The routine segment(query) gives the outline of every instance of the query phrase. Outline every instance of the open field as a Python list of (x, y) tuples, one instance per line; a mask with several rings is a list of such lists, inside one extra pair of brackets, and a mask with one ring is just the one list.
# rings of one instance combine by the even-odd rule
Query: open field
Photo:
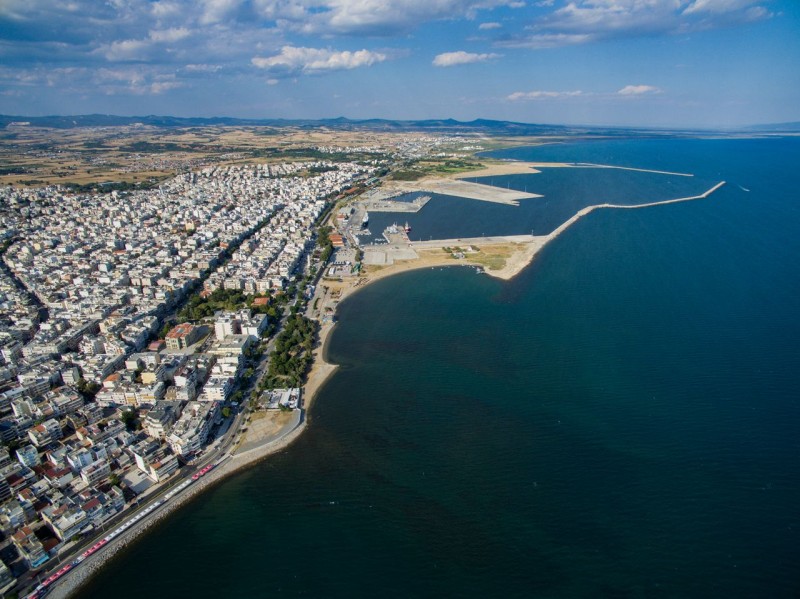
[(183, 171), (215, 164), (232, 164), (326, 158), (326, 154), (317, 150), (317, 146), (336, 146), (341, 148), (368, 147), (372, 156), (391, 149), (391, 139), (368, 133), (284, 130), (279, 131), (271, 128), (196, 127), (185, 129), (170, 129), (147, 126), (125, 126), (70, 129), (53, 129), (10, 127), (0, 132), (0, 184), (22, 185), (114, 183), (152, 184)]
[(275, 436), (293, 419), (293, 413), (288, 411), (276, 410), (264, 410), (252, 412), (248, 415), (249, 421), (247, 425), (247, 430), (244, 434), (239, 446), (239, 451), (245, 451), (252, 447), (254, 447), (264, 440)]
[[(217, 164), (221, 165), (316, 159), (353, 160), (383, 158), (406, 150), (413, 180), (426, 176), (450, 176), (483, 168), (483, 161), (473, 158), (475, 152), (504, 147), (541, 143), (543, 138), (490, 138), (477, 134), (449, 136), (412, 132), (378, 132), (366, 130), (341, 131), (324, 128), (233, 126), (158, 127), (149, 125), (103, 126), (68, 129), (55, 129), (16, 125), (10, 125), (0, 132), (0, 184), (22, 186), (49, 185), (128, 184), (132, 186), (150, 186), (177, 173)], [(421, 145), (427, 149), (420, 154), (414, 152), (414, 145)]]

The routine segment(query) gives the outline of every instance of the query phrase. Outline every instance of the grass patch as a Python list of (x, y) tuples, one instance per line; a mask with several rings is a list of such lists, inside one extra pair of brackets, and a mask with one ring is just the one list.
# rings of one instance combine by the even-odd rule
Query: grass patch
[(450, 160), (425, 160), (409, 164), (392, 172), (391, 179), (399, 181), (415, 181), (427, 176), (436, 175), (450, 175), (477, 170), (483, 169), (484, 165), (478, 162), (467, 160), (452, 159)]
[(257, 411), (250, 412), (250, 418), (249, 416), (250, 423), (256, 422), (265, 418), (269, 415), (266, 410), (261, 410)]
[(508, 259), (512, 255), (513, 251), (511, 247), (507, 246), (495, 246), (477, 251), (468, 255), (469, 261), (483, 266), (488, 270), (499, 270), (505, 267)]

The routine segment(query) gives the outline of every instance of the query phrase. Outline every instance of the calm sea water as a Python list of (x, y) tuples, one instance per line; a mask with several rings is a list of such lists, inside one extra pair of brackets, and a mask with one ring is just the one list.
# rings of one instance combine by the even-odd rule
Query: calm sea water
[[(502, 155), (519, 159), (588, 161), (695, 173), (703, 183), (725, 179), (730, 183), (709, 200), (638, 210), (595, 211), (545, 248), (533, 264), (512, 282), (502, 283), (465, 267), (419, 271), (377, 282), (343, 302), (328, 353), (342, 368), (326, 385), (312, 411), (309, 429), (294, 446), (202, 495), (113, 562), (81, 596), (132, 598), (154, 593), (164, 597), (368, 596), (551, 597), (797, 597), (800, 591), (800, 221), (798, 202), (800, 139), (621, 141), (515, 150)], [(671, 196), (655, 178), (636, 178), (637, 197)], [(500, 231), (510, 212), (497, 206), (484, 217)], [(553, 183), (547, 198), (551, 203), (570, 202)]]
[[(413, 240), (448, 239), (459, 237), (472, 237), (527, 234), (546, 235), (585, 206), (607, 203), (630, 205), (700, 195), (720, 180), (703, 175), (689, 177), (670, 174), (599, 168), (583, 168), (547, 168), (536, 174), (473, 178), (467, 181), (538, 194), (543, 197), (521, 200), (518, 207), (429, 193), (431, 199), (420, 212), (412, 214), (370, 212), (369, 229), (374, 237), (381, 238), (384, 229), (394, 223), (402, 225), (408, 222), (412, 228), (409, 237)], [(547, 161), (560, 161), (554, 158)]]

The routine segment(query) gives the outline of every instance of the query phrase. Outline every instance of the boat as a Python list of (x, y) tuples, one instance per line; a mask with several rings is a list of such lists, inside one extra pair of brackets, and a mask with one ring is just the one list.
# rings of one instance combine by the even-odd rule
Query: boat
[(362, 221), (361, 226), (362, 228), (366, 228), (369, 222), (369, 213), (365, 211)]
[(407, 233), (411, 232), (412, 229), (408, 222), (406, 222), (404, 227), (404, 231)]

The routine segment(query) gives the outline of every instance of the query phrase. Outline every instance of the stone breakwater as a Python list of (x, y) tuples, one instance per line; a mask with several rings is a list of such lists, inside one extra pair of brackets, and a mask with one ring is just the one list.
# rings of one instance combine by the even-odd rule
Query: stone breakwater
[(124, 550), (146, 532), (206, 490), (236, 472), (252, 465), (268, 456), (286, 448), (301, 435), (307, 424), (304, 419), (299, 425), (282, 438), (232, 457), (190, 486), (184, 491), (135, 525), (121, 536), (110, 543), (100, 552), (87, 559), (77, 568), (54, 586), (48, 597), (55, 599), (66, 599), (74, 596), (89, 579), (120, 552)]

